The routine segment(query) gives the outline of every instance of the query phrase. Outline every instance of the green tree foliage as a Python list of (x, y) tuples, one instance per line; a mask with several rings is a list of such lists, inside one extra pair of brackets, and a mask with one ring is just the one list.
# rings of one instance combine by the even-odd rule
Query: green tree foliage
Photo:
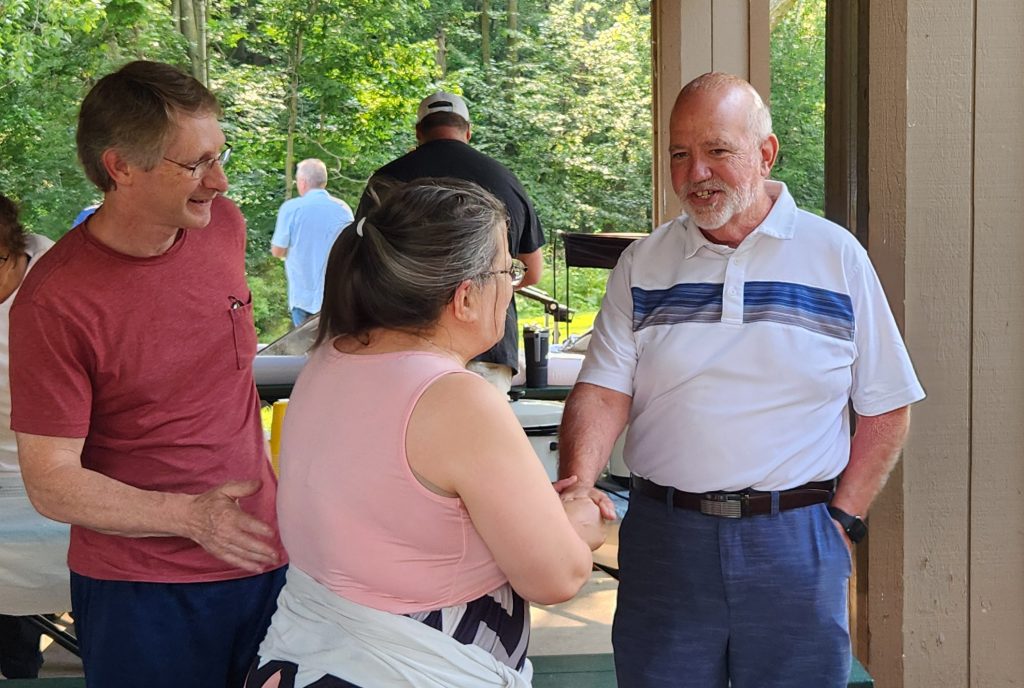
[(61, 235), (81, 208), (99, 198), (77, 166), (74, 137), (77, 108), (82, 96), (97, 78), (128, 61), (143, 56), (181, 64), (185, 40), (174, 32), (170, 22), (151, 22), (150, 17), (167, 11), (158, 2), (113, 0), (105, 4), (75, 0), (0, 0), (0, 145), (0, 190), (20, 201), (26, 226), (54, 238)]
[(249, 225), (247, 268), (254, 293), (255, 315), (261, 338), (269, 339), (288, 330), (286, 287), (282, 264), (268, 255), (278, 205), (294, 192), (288, 185), (296, 161), (312, 156), (324, 160), (329, 170), (329, 191), (354, 205), (370, 173), (399, 152), (392, 143), (395, 132), (406, 127), (410, 101), (420, 96), (434, 69), (431, 41), (407, 39), (414, 29), (405, 17), (415, 17), (426, 3), (415, 0), (239, 0), (232, 4), (219, 3), (212, 19), (211, 40), (223, 56), (211, 65), (211, 84), (225, 108), (225, 131), (238, 152), (230, 163), (231, 195), (243, 209)]
[(825, 50), (825, 0), (795, 0), (773, 28), (771, 39), (772, 70), (771, 103), (774, 130), (780, 141), (780, 156), (772, 176), (786, 183), (799, 206), (821, 215), (824, 211), (824, 124), (825, 99), (824, 86)]
[[(547, 252), (557, 245), (558, 232), (644, 231), (651, 226), (650, 2), (585, 2), (581, 0), (518, 3), (516, 31), (494, 32), (491, 61), (484, 63), (478, 50), (477, 15), (468, 7), (448, 13), (448, 70), (438, 85), (463, 94), (469, 103), (474, 126), (473, 145), (503, 162), (519, 176), (534, 202), (550, 239)], [(573, 290), (576, 306), (595, 308), (604, 288), (605, 271), (574, 271)], [(540, 286), (551, 293), (564, 295), (564, 283), (548, 268)], [(507, 26), (508, 16), (495, 10), (508, 5), (490, 4), (493, 21)], [(524, 303), (528, 315), (538, 308)], [(562, 265), (560, 254), (549, 265)]]
[[(475, 146), (505, 163), (523, 180), (548, 231), (637, 231), (650, 226), (650, 0), (490, 0), (487, 16), (482, 18), (480, 0), (195, 0), (205, 7), (207, 80), (225, 107), (224, 129), (235, 150), (228, 171), (231, 197), (242, 207), (250, 230), (247, 266), (262, 340), (287, 329), (286, 289), (282, 265), (267, 254), (278, 206), (293, 192), (288, 183), (293, 162), (308, 157), (322, 158), (329, 166), (331, 192), (355, 204), (371, 172), (415, 145), (413, 126), (416, 103), (434, 88), (445, 88), (464, 94), (472, 110)], [(64, 233), (79, 209), (100, 199), (79, 169), (73, 143), (79, 100), (98, 78), (134, 58), (157, 59), (192, 70), (198, 52), (176, 23), (173, 0), (0, 0), (0, 189), (21, 202), (27, 227), (55, 238)], [(604, 273), (574, 281), (592, 303), (600, 292)], [(490, 59), (483, 60), (481, 28), (487, 19)]]

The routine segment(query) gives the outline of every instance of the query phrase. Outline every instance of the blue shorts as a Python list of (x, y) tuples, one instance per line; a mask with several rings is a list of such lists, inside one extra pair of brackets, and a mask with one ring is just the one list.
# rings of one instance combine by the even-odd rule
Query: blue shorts
[(247, 671), (265, 634), (276, 605), (277, 596), (284, 582), (286, 566), (267, 573), (235, 580), (198, 583), (153, 583), (98, 580), (71, 573), (71, 591), (73, 614), (88, 688), (167, 688), (185, 686), (192, 688), (237, 688), (243, 685)]
[(742, 519), (721, 518), (672, 507), (634, 492), (620, 531), (620, 582), (612, 635), (619, 688), (846, 688), (851, 664), (847, 601), (851, 559), (844, 540), (823, 504)]

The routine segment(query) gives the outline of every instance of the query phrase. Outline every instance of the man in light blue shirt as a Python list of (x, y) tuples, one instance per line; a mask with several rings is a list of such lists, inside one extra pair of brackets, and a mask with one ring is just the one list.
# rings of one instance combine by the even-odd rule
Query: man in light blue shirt
[(94, 203), (84, 208), (75, 218), (71, 226), (73, 228), (79, 225), (98, 210), (100, 203)]
[(276, 226), (271, 242), (271, 255), (285, 260), (289, 303), (293, 323), (296, 327), (320, 310), (323, 296), (325, 268), (329, 252), (338, 235), (353, 219), (352, 211), (345, 202), (330, 195), (325, 189), (327, 182), (327, 168), (320, 159), (307, 159), (297, 164), (296, 183), (300, 196), (286, 201), (279, 210)]

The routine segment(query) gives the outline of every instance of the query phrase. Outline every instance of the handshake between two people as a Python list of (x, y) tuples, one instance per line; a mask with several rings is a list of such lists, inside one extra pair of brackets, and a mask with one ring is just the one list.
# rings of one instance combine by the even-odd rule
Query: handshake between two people
[(581, 482), (575, 474), (552, 483), (553, 489), (558, 493), (567, 516), (577, 533), (588, 545), (592, 551), (602, 546), (607, 538), (606, 522), (615, 521), (617, 517), (614, 506), (607, 494), (593, 486)]

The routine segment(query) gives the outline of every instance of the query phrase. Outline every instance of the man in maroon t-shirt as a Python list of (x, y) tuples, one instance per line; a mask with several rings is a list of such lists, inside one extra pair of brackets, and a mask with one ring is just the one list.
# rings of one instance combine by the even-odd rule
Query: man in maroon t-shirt
[(69, 559), (73, 611), (88, 684), (99, 686), (241, 686), (274, 609), (286, 561), (275, 519), (276, 482), (266, 455), (251, 364), (256, 347), (251, 298), (244, 276), (245, 224), (236, 206), (220, 195), (228, 188), (223, 166), (230, 152), (217, 120), (220, 110), (214, 96), (196, 80), (167, 65), (139, 60), (100, 80), (82, 102), (77, 135), (78, 155), (87, 175), (104, 193), (103, 205), (84, 223), (67, 234), (43, 257), (25, 282), (11, 310), (12, 429), (16, 430), (23, 476), (32, 502), (43, 515), (72, 524)]

